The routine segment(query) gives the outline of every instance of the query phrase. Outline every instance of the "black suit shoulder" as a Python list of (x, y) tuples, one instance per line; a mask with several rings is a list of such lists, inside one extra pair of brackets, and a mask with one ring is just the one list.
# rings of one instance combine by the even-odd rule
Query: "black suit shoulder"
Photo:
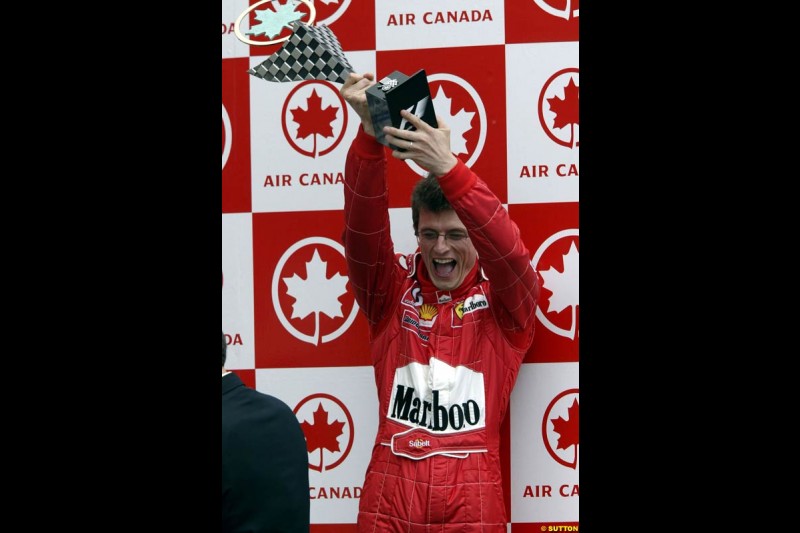
[(308, 460), (305, 438), (299, 423), (291, 408), (280, 399), (245, 386), (235, 374), (223, 376), (222, 413), (222, 516), (224, 532), (308, 532), (310, 519)]

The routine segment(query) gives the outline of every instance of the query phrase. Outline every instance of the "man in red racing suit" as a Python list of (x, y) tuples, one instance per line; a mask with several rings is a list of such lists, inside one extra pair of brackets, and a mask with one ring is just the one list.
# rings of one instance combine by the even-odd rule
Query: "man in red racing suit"
[(387, 141), (408, 150), (391, 152), (398, 159), (411, 159), (430, 172), (415, 188), (412, 197), (412, 218), (420, 250), (405, 257), (395, 254), (390, 234), (385, 148), (375, 140), (364, 91), (374, 83), (374, 74), (351, 74), (339, 91), (363, 121), (347, 155), (344, 186), (345, 244), (349, 280), (356, 299), (369, 324), (371, 354), (379, 401), (379, 425), (359, 504), (358, 533), (505, 533), (507, 522), (503, 493), (500, 458), (500, 430), (522, 360), (532, 343), (539, 282), (515, 223), (487, 185), (450, 151), (449, 130), (442, 122), (435, 129), (405, 110), (402, 115), (416, 130), (384, 129)]

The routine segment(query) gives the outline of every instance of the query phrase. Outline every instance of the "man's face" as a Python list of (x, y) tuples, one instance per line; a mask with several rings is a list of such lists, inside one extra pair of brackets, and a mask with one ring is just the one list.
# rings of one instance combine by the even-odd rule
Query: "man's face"
[(467, 234), (466, 228), (461, 222), (454, 210), (450, 209), (437, 213), (433, 213), (425, 209), (420, 209), (417, 235), (422, 257), (427, 268), (431, 279), (436, 287), (441, 290), (452, 290), (458, 287), (473, 267), (477, 258), (477, 252)]

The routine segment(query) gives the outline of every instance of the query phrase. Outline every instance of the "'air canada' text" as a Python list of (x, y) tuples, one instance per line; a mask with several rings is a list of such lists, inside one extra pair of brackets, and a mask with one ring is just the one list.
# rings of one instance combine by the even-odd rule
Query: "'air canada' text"
[(310, 500), (321, 499), (348, 499), (359, 498), (361, 497), (362, 487), (321, 487), (309, 486)]
[[(490, 10), (486, 9), (482, 11), (474, 9), (467, 10), (440, 12), (424, 12), (421, 17), (422, 23), (427, 25), (436, 24), (448, 24), (468, 22), (476, 22), (493, 21), (492, 15)], [(394, 13), (389, 15), (386, 26), (416, 25), (416, 13)]]
[[(344, 177), (342, 172), (333, 172), (331, 173), (303, 173), (298, 176), (296, 182), (301, 186), (338, 185), (344, 183)], [(287, 174), (277, 175), (266, 175), (263, 185), (264, 188), (271, 187), (289, 187), (293, 186), (293, 180), (294, 176)]]

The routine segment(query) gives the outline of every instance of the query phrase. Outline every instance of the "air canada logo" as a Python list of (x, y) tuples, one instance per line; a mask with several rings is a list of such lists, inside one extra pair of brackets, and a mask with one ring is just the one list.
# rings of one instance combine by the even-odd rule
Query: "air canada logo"
[(555, 143), (568, 148), (579, 148), (579, 70), (575, 68), (566, 68), (555, 73), (546, 81), (539, 95), (538, 103), (539, 121), (544, 131)]
[(347, 126), (347, 114), (345, 110), (346, 103), (332, 83), (324, 80), (307, 80), (298, 84), (289, 94), (284, 103), (281, 116), (284, 136), (293, 149), (303, 155), (313, 158), (326, 155), (335, 149), (343, 139)]
[(232, 130), (230, 118), (223, 103), (222, 105), (222, 169), (224, 169), (231, 151), (232, 141)]
[(578, 464), (579, 450), (579, 389), (575, 388), (566, 390), (555, 396), (545, 410), (541, 426), (543, 441), (548, 452), (555, 461), (569, 468), (576, 469)]
[[(436, 113), (451, 130), (450, 138), (451, 150), (454, 154), (463, 158), (467, 166), (472, 166), (479, 157), (485, 144), (487, 129), (486, 110), (477, 90), (465, 80), (457, 76), (447, 73), (429, 74), (428, 79), (434, 109)], [(424, 175), (426, 171), (410, 160), (405, 161), (418, 175)]]
[(358, 315), (358, 308), (353, 297), (346, 287), (348, 279), (342, 272), (346, 272), (343, 246), (336, 241), (323, 237), (309, 237), (296, 243), (286, 250), (277, 263), (271, 286), (271, 298), (277, 317), (285, 329), (298, 340), (315, 345), (332, 341), (345, 333)]
[(339, 19), (349, 6), (351, 0), (324, 0), (315, 4), (314, 0), (262, 0), (252, 5), (239, 15), (234, 24), (234, 31), (238, 39), (247, 44), (255, 46), (266, 46), (278, 44), (288, 40), (292, 33), (291, 23), (299, 21), (309, 25), (329, 25)]
[(344, 403), (334, 396), (323, 393), (317, 393), (306, 397), (295, 407), (294, 412), (305, 435), (310, 469), (320, 472), (331, 470), (342, 464), (351, 451), (354, 441), (354, 428), (352, 416)]
[(574, 19), (579, 17), (579, 0), (570, 0), (553, 2), (553, 0), (533, 0), (537, 6), (547, 13), (555, 17), (562, 18), (566, 20)]
[(234, 23), (234, 31), (238, 39), (247, 44), (255, 46), (265, 46), (277, 44), (287, 40), (293, 33), (292, 22), (301, 21), (307, 24), (313, 24), (316, 18), (316, 11), (312, 0), (287, 0), (283, 2), (276, 0), (261, 0), (242, 12)]
[(535, 251), (531, 264), (541, 277), (543, 281), (539, 304), (536, 311), (536, 316), (547, 329), (558, 335), (575, 340), (579, 335), (579, 264), (578, 229), (566, 229), (552, 235)]

